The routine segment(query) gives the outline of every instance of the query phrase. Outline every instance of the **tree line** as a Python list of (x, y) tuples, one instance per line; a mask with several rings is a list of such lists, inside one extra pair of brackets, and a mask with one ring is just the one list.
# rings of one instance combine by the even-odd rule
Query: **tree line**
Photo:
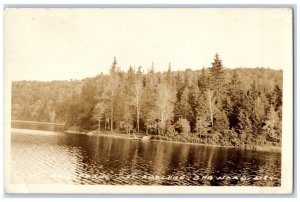
[(282, 70), (275, 70), (264, 68), (243, 68), (231, 69), (225, 68), (218, 54), (215, 54), (210, 67), (204, 67), (198, 70), (173, 71), (170, 63), (166, 72), (156, 72), (153, 64), (146, 74), (140, 66), (136, 68), (130, 66), (127, 72), (121, 71), (115, 57), (112, 63), (109, 74), (101, 74), (95, 77), (82, 80), (42, 82), (32, 81), (17, 81), (12, 83), (12, 119), (51, 121), (62, 121), (67, 122), (68, 127), (76, 127), (82, 130), (116, 131), (122, 133), (139, 133), (156, 135), (163, 139), (175, 139), (180, 141), (191, 140), (204, 143), (213, 143), (229, 145), (251, 144), (262, 145), (269, 144), (276, 145), (281, 143), (282, 97)]

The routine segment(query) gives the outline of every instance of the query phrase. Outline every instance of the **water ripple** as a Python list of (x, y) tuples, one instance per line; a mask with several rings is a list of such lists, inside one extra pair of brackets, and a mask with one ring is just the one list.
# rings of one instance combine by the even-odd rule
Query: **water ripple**
[[(254, 152), (235, 149), (207, 147), (192, 145), (176, 144), (157, 142), (150, 142), (144, 145), (140, 142), (123, 139), (118, 139), (103, 137), (72, 136), (63, 134), (47, 136), (22, 134), (14, 133), (12, 136), (11, 159), (11, 179), (13, 183), (34, 183), (53, 184), (57, 183), (68, 184), (88, 184), (92, 185), (99, 184), (122, 185), (181, 185), (199, 186), (204, 185), (221, 186), (234, 186), (238, 185), (243, 186), (251, 185), (260, 186), (280, 186), (281, 161), (279, 153)], [(275, 178), (271, 180), (255, 179), (258, 177), (266, 176)], [(243, 177), (250, 178), (244, 180)]]

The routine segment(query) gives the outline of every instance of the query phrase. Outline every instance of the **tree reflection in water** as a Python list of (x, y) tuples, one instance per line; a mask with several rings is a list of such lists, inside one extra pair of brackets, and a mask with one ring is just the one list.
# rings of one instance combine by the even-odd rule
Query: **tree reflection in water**
[[(59, 175), (71, 176), (72, 180), (64, 180), (54, 179), (51, 183), (88, 184), (119, 184), (124, 185), (128, 184), (145, 185), (205, 185), (214, 186), (231, 185), (280, 186), (280, 180), (281, 166), (280, 153), (250, 151), (231, 148), (214, 147), (197, 145), (165, 142), (145, 141), (137, 141), (126, 139), (106, 137), (62, 134), (57, 136), (37, 136), (12, 134), (12, 165), (18, 167), (18, 173), (12, 172), (12, 177), (18, 181), (23, 173), (33, 172), (36, 174), (50, 174), (40, 169), (49, 170), (52, 172), (60, 172)], [(34, 163), (29, 159), (33, 159), (42, 164), (47, 162), (48, 168), (42, 167), (41, 169), (33, 165), (28, 165)], [(279, 178), (271, 180), (253, 180), (257, 176), (266, 176)], [(240, 180), (243, 176), (252, 178), (248, 180)], [(32, 151), (37, 146), (38, 150)], [(47, 157), (40, 154), (47, 154)], [(39, 179), (35, 179), (35, 184)], [(43, 179), (50, 176), (44, 176)], [(239, 179), (230, 179), (236, 177)]]

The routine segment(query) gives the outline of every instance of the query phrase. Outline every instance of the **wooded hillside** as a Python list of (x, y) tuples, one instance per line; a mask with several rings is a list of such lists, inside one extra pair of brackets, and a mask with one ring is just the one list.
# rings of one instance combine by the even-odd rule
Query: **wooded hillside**
[(282, 70), (275, 70), (263, 68), (246, 68), (230, 69), (223, 66), (222, 61), (216, 53), (210, 67), (204, 67), (195, 71), (188, 69), (184, 71), (173, 71), (170, 63), (167, 72), (156, 72), (153, 66), (148, 72), (144, 72), (142, 67), (134, 68), (130, 66), (127, 72), (121, 71), (115, 58), (111, 66), (109, 75), (100, 75), (82, 80), (44, 82), (36, 81), (17, 81), (12, 83), (12, 119), (59, 122), (67, 122), (68, 127), (77, 126), (84, 130), (96, 130), (117, 131), (129, 133), (133, 131), (170, 137), (176, 136), (185, 137), (192, 135), (204, 137), (216, 135), (211, 141), (220, 141), (219, 138), (227, 135), (231, 137), (228, 141), (232, 141), (236, 138), (248, 142), (280, 142), (281, 138), (282, 98)]

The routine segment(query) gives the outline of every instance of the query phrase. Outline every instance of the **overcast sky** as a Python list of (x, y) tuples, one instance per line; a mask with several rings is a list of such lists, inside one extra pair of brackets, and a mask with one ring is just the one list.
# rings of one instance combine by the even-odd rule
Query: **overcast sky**
[(172, 70), (199, 69), (210, 66), (215, 52), (219, 53), (224, 65), (229, 68), (244, 67), (268, 67), (276, 69), (283, 69), (291, 66), (292, 56), (292, 36), (291, 11), (286, 9), (6, 9), (4, 19), (4, 63), (5, 73), (11, 76), (11, 80), (58, 80), (81, 79), (102, 73), (107, 73), (115, 56), (117, 57), (118, 65), (122, 70), (127, 70), (130, 65), (141, 66), (147, 71), (153, 61), (156, 71), (167, 71), (169, 61), (172, 66)]

